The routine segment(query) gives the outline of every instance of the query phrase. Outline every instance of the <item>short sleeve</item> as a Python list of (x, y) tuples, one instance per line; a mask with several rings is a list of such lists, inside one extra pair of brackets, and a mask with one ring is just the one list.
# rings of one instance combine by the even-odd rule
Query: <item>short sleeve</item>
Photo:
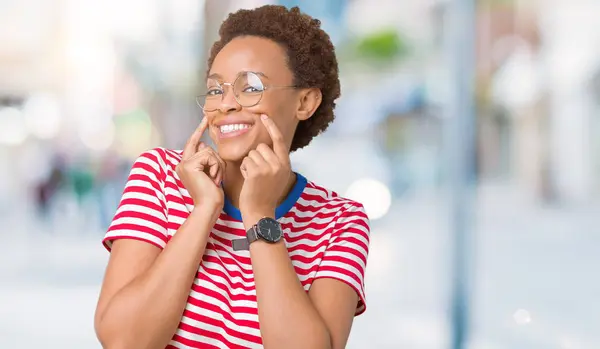
[(164, 184), (165, 173), (160, 149), (152, 149), (141, 154), (134, 163), (129, 174), (122, 197), (114, 217), (103, 240), (104, 246), (110, 251), (115, 240), (122, 239), (134, 239), (150, 243), (162, 249), (167, 245), (167, 223)]
[(369, 240), (370, 230), (368, 217), (362, 205), (357, 203), (351, 203), (340, 216), (334, 227), (330, 240), (318, 269), (315, 279), (322, 278), (331, 278), (336, 279), (345, 283), (354, 289), (359, 297), (357, 306), (355, 316), (362, 314), (366, 309), (366, 305), (364, 279), (369, 247)]

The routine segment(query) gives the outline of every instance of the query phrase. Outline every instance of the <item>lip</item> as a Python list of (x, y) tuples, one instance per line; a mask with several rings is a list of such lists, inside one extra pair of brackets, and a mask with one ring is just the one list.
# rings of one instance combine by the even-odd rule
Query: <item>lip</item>
[(245, 124), (254, 125), (254, 120), (234, 117), (228, 117), (217, 120), (213, 124), (213, 126), (218, 127), (225, 125), (232, 124)]
[[(242, 135), (246, 133), (252, 129), (254, 125), (254, 121), (240, 118), (228, 117), (217, 121), (213, 123), (212, 127), (213, 126), (219, 139), (224, 139), (236, 137)], [(225, 125), (229, 125), (232, 124), (245, 124), (250, 125), (250, 127), (226, 133), (221, 133), (220, 128)]]

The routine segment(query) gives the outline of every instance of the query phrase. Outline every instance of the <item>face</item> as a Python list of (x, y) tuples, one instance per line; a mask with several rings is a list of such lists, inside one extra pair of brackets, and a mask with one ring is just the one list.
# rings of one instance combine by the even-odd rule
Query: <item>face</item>
[[(219, 102), (215, 105), (217, 110), (205, 111), (210, 127), (210, 134), (219, 154), (225, 161), (236, 162), (241, 161), (247, 154), (261, 143), (272, 145), (270, 137), (260, 118), (261, 114), (266, 114), (277, 124), (287, 143), (289, 148), (297, 125), (304, 114), (302, 111), (305, 107), (303, 101), (306, 97), (306, 91), (292, 88), (269, 88), (269, 86), (291, 86), (293, 82), (293, 75), (286, 63), (286, 53), (280, 45), (268, 39), (250, 36), (234, 38), (217, 55), (210, 70), (207, 85), (209, 90), (216, 85), (221, 85), (224, 93), (218, 97)], [(248, 71), (257, 73), (266, 88), (258, 104), (250, 107), (243, 107), (236, 101), (232, 86), (222, 84), (233, 83), (240, 74)]]

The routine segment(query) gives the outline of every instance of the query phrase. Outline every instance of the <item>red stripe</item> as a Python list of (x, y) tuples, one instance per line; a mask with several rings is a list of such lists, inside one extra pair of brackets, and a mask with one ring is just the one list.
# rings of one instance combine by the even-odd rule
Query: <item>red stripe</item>
[[(220, 333), (214, 332), (199, 328), (188, 325), (182, 322), (179, 326), (179, 328), (187, 332), (199, 335), (218, 340), (224, 344), (230, 349), (247, 349), (245, 347), (232, 343), (224, 336)], [(198, 342), (187, 339), (179, 335), (177, 341), (185, 345), (191, 346), (195, 348), (204, 348), (204, 346), (197, 346), (199, 344), (205, 345), (201, 342)], [(226, 331), (227, 327), (223, 326)], [(195, 343), (193, 344), (187, 344), (189, 343)], [(179, 340), (183, 339), (184, 341)]]
[[(172, 339), (174, 341), (181, 344), (192, 348), (213, 349), (219, 349), (219, 347), (212, 345), (208, 344), (205, 342), (193, 341), (179, 335), (175, 334)], [(203, 331), (210, 335), (205, 335), (205, 337), (212, 338), (215, 336), (210, 332), (206, 331)]]
[[(348, 256), (343, 256), (333, 255), (325, 256), (321, 264), (324, 268), (323, 262), (336, 262), (340, 264), (348, 265), (353, 267), (359, 271), (364, 269), (360, 264), (349, 256), (354, 256), (360, 258), (366, 265), (365, 258), (361, 254), (357, 254), (351, 251), (347, 251)], [(337, 248), (336, 251), (340, 251)]]
[(133, 173), (129, 175), (128, 181), (132, 181), (134, 180), (141, 181), (150, 185), (155, 190), (149, 189), (151, 188), (144, 187), (137, 185), (132, 185), (124, 189), (124, 192), (131, 192), (131, 188), (142, 188), (148, 190), (148, 195), (156, 196), (160, 193), (162, 193), (162, 190), (157, 180), (152, 178), (146, 174)]
[[(218, 251), (219, 255), (218, 259), (224, 264), (232, 266), (235, 268), (240, 268), (244, 272), (250, 274), (252, 273), (251, 267), (251, 262), (250, 258), (230, 253), (230, 250), (226, 246), (231, 246), (231, 242), (232, 241), (215, 236), (213, 236), (217, 243), (207, 247), (213, 250)], [(314, 262), (322, 257), (328, 243), (326, 238), (321, 244), (313, 247), (302, 244), (289, 248), (288, 251), (290, 258), (293, 262), (301, 262), (305, 264), (313, 264)], [(309, 257), (301, 254), (301, 252), (311, 252)], [(245, 264), (249, 268), (244, 268)]]
[[(186, 309), (182, 315), (189, 318), (205, 324), (210, 325), (221, 328), (225, 331), (224, 332), (233, 337), (258, 344), (260, 344), (262, 341), (261, 337), (252, 335), (232, 329), (226, 325), (224, 321), (199, 314), (193, 312)], [(192, 326), (188, 324), (182, 323), (179, 327), (191, 333), (196, 333), (197, 328)], [(221, 314), (225, 315), (224, 311), (214, 308), (219, 308), (206, 303), (204, 304), (211, 308), (201, 308), (208, 310), (216, 311)], [(243, 326), (252, 328), (258, 330), (258, 322), (253, 322), (254, 326), (243, 325)], [(246, 320), (245, 323), (249, 323)]]
[(319, 277), (319, 272), (327, 272), (338, 274), (345, 275), (351, 278), (357, 282), (358, 284), (362, 284), (361, 280), (353, 273), (345, 269), (333, 266), (326, 265), (322, 265), (319, 269), (319, 271), (316, 276)]
[[(117, 240), (123, 239), (127, 239), (136, 240), (144, 242), (149, 243), (161, 249), (162, 251), (163, 247), (163, 246), (158, 245), (157, 243), (148, 239), (144, 239), (143, 237), (139, 237), (126, 235), (119, 235), (115, 236), (108, 236), (104, 238), (102, 242), (105, 248), (110, 252), (111, 252), (112, 248), (112, 243), (113, 243)], [(110, 246), (109, 244), (110, 241)]]
[(125, 198), (127, 199), (122, 199), (119, 205), (119, 207), (126, 205), (138, 206), (147, 208), (152, 209), (163, 214), (164, 214), (164, 208), (152, 202), (137, 198)]
[[(307, 213), (316, 213), (322, 210), (340, 210), (345, 205), (344, 201), (338, 204), (333, 204), (329, 201), (320, 202), (308, 199), (304, 201), (310, 202), (310, 205), (306, 205), (301, 202), (297, 202), (294, 208), (299, 211)], [(300, 199), (304, 200), (305, 198), (301, 195)]]
[[(354, 288), (360, 297), (357, 307), (357, 316), (364, 308), (364, 303), (362, 286), (369, 245), (369, 219), (360, 203), (340, 197), (336, 193), (309, 182), (306, 189), (292, 210), (285, 215), (286, 222), (282, 224), (287, 244), (295, 244), (288, 249), (291, 260), (304, 288), (308, 288), (316, 279), (325, 277), (339, 280)], [(231, 248), (231, 237), (246, 235), (241, 223), (222, 212), (211, 233), (211, 242), (207, 244), (206, 251), (191, 289), (197, 293), (188, 297), (188, 303), (197, 307), (197, 312), (186, 310), (183, 315), (188, 318), (220, 329), (215, 332), (180, 322), (179, 331), (187, 331), (194, 339), (187, 339), (178, 334), (173, 337), (173, 344), (166, 347), (173, 349), (179, 346), (206, 348), (216, 348), (222, 346), (242, 348), (230, 342), (235, 338), (259, 345), (263, 342), (259, 336), (248, 334), (249, 329), (259, 330), (259, 323), (255, 320), (241, 320), (239, 314), (249, 314), (257, 318), (256, 295), (251, 261), (247, 254), (234, 252)], [(103, 243), (110, 250), (109, 244), (117, 239), (130, 238), (158, 245), (148, 239), (155, 237), (166, 243), (170, 237), (165, 231), (176, 231), (190, 214), (186, 206), (194, 204), (190, 195), (183, 195), (184, 187), (180, 180), (175, 178), (175, 168), (181, 160), (181, 152), (160, 148), (156, 148), (142, 154), (132, 167), (145, 173), (130, 173), (128, 185), (123, 192), (134, 197), (121, 200), (119, 208), (129, 204), (133, 207), (118, 211)], [(134, 223), (114, 224), (118, 218), (131, 218)], [(205, 344), (207, 338), (222, 342), (218, 346)], [(157, 198), (156, 202), (145, 200), (141, 194)], [(160, 226), (164, 231), (148, 227), (149, 222)], [(222, 314), (222, 319), (211, 316), (207, 312)], [(334, 262), (340, 266), (327, 266), (327, 262)], [(146, 210), (154, 210), (158, 215), (148, 214)], [(142, 237), (126, 236), (134, 232)], [(245, 302), (240, 305), (233, 306), (233, 302)], [(165, 188), (169, 188), (169, 195), (164, 192)], [(111, 237), (110, 232), (120, 235)], [(331, 275), (323, 276), (324, 271)], [(229, 239), (223, 234), (230, 234)], [(225, 322), (233, 324), (228, 327)], [(351, 283), (356, 283), (358, 289)]]
[(109, 227), (108, 232), (115, 231), (133, 231), (139, 233), (151, 235), (163, 240), (166, 244), (167, 240), (166, 235), (149, 227), (137, 224), (129, 223), (124, 223), (122, 224), (114, 224)]
[[(161, 178), (160, 174), (154, 167), (147, 163), (138, 160), (133, 164), (132, 169), (141, 169), (153, 175), (151, 176), (147, 176), (152, 180), (157, 181)], [(158, 166), (158, 163), (152, 160), (151, 161), (160, 168), (160, 166)]]
[[(258, 315), (257, 308), (242, 306), (233, 306), (230, 301), (242, 302), (243, 301), (249, 302), (256, 304), (256, 295), (233, 295), (229, 292), (227, 287), (222, 283), (211, 281), (220, 289), (226, 292), (227, 296), (225, 296), (215, 290), (200, 286), (196, 284), (192, 284), (192, 290), (203, 296), (206, 296), (219, 301), (223, 302), (230, 312), (239, 314)], [(230, 313), (225, 317), (239, 325), (249, 326), (254, 328), (257, 324), (256, 322), (247, 320), (233, 320), (233, 317), (229, 319)], [(206, 301), (190, 296), (188, 298), (188, 302), (203, 309), (206, 305)]]
[(122, 218), (129, 218), (138, 219), (144, 223), (146, 222), (150, 222), (160, 226), (166, 229), (166, 224), (165, 220), (145, 213), (131, 210), (127, 210), (119, 212), (114, 216), (114, 220)]

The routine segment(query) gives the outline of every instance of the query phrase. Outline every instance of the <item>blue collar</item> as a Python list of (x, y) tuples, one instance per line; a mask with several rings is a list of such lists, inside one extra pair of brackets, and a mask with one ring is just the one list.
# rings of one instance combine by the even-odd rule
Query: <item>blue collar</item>
[[(276, 215), (275, 219), (278, 219), (282, 217), (290, 211), (300, 197), (304, 190), (307, 184), (307, 179), (300, 174), (295, 172), (296, 176), (296, 182), (288, 195), (284, 201), (276, 208), (275, 215)], [(242, 221), (241, 211), (233, 205), (229, 199), (230, 198), (225, 197), (224, 207), (223, 208), (224, 212), (233, 218), (239, 221)]]

